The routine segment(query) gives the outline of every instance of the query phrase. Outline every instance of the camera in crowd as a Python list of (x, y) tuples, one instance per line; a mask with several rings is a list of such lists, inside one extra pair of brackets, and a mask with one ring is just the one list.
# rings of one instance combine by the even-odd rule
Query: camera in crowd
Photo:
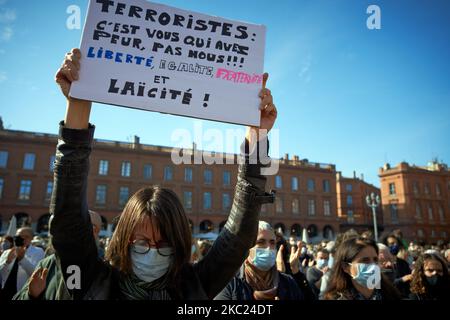
[(14, 236), (14, 243), (15, 247), (23, 247), (24, 245), (24, 238), (22, 238), (22, 237), (18, 235), (19, 236)]

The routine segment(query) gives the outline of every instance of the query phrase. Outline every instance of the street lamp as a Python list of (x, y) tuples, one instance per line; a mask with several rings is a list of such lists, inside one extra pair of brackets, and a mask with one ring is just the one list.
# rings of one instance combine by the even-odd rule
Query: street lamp
[(380, 199), (379, 195), (374, 195), (376, 194), (372, 192), (371, 194), (366, 196), (366, 202), (369, 207), (371, 207), (373, 216), (374, 229), (374, 233), (375, 241), (378, 242), (378, 231), (377, 227), (376, 210), (380, 203)]

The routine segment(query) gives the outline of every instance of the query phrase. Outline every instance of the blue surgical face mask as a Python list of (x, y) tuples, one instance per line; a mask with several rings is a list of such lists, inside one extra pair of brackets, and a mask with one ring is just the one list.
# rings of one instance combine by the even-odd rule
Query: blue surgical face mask
[(137, 253), (131, 248), (131, 258), (133, 271), (138, 278), (146, 282), (151, 282), (160, 278), (166, 274), (172, 262), (173, 258), (173, 252), (172, 248), (165, 248), (155, 249), (151, 248), (147, 253), (143, 254)]
[(326, 266), (328, 266), (328, 259), (318, 259), (317, 262), (317, 266), (319, 269), (323, 269)]
[(439, 282), (440, 276), (438, 275), (434, 275), (430, 277), (426, 277), (426, 279), (428, 283), (430, 286), (434, 286)]
[(392, 244), (394, 245), (390, 245), (389, 248), (389, 249), (392, 255), (393, 254), (395, 257), (398, 254), (399, 250), (399, 246), (396, 244)]
[[(351, 277), (356, 281), (362, 286), (369, 289), (380, 289), (381, 276), (381, 272), (380, 267), (376, 264), (372, 264), (356, 263), (357, 275)], [(351, 263), (348, 264), (352, 265)]]
[(276, 250), (272, 249), (269, 247), (265, 248), (253, 248), (254, 252), (254, 257), (252, 261), (251, 262), (255, 267), (263, 271), (267, 271), (271, 269), (275, 264), (276, 260)]

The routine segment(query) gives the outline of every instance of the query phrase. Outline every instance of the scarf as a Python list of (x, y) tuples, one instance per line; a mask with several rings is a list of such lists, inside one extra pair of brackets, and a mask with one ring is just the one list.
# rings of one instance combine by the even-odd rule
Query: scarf
[(253, 266), (247, 259), (244, 266), (244, 275), (246, 281), (254, 291), (253, 296), (255, 300), (274, 300), (278, 291), (279, 275), (275, 265), (273, 268), (268, 271), (262, 271)]
[(161, 278), (151, 282), (146, 282), (140, 279), (133, 274), (128, 275), (121, 275), (119, 283), (120, 291), (123, 299), (128, 300), (173, 300), (167, 288), (166, 277)]

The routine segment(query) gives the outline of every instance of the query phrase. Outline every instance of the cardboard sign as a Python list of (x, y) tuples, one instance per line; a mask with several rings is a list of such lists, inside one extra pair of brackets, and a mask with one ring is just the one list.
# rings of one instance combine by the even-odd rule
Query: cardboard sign
[(260, 116), (258, 94), (262, 87), (265, 40), (265, 27), (202, 14), (140, 0), (90, 0), (89, 7), (81, 43), (82, 60), (79, 80), (74, 82), (71, 87), (70, 96), (81, 99), (121, 106), (231, 123), (259, 126)]

